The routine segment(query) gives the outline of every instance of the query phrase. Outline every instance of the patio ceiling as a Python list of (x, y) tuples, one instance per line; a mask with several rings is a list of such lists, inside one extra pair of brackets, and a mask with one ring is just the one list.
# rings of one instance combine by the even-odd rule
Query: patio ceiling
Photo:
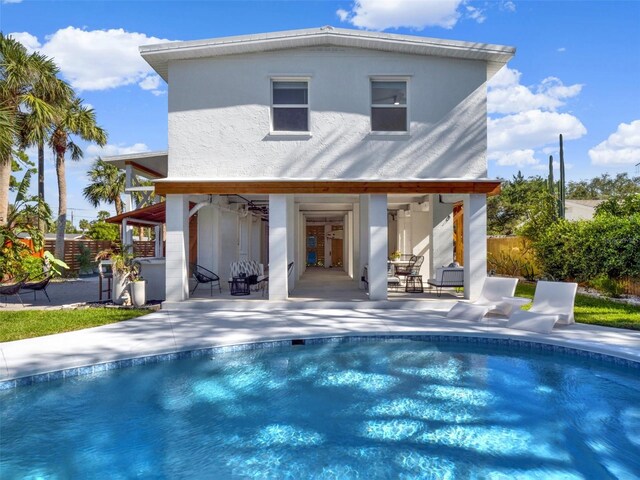
[(126, 219), (128, 224), (131, 225), (147, 227), (154, 224), (163, 224), (166, 220), (166, 207), (165, 202), (161, 202), (152, 205), (120, 214), (106, 219), (107, 222), (117, 224), (121, 224)]

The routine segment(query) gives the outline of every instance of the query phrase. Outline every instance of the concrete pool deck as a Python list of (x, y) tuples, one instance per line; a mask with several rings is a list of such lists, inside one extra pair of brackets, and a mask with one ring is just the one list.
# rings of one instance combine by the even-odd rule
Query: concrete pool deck
[(395, 334), (456, 335), (511, 339), (542, 343), (584, 350), (640, 362), (640, 332), (582, 324), (556, 327), (550, 335), (507, 329), (504, 320), (489, 319), (481, 323), (448, 319), (439, 311), (419, 311), (399, 309), (321, 309), (269, 308), (263, 303), (263, 307), (244, 310), (182, 310), (160, 311), (122, 322), (71, 332), (10, 342), (0, 343), (0, 381), (95, 364), (150, 355), (269, 340), (358, 335), (391, 335)]

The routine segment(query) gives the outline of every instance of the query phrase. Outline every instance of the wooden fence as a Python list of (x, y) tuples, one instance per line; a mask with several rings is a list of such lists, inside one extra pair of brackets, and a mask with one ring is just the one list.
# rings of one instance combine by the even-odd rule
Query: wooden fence
[[(83, 240), (75, 240), (65, 241), (64, 261), (70, 268), (69, 274), (76, 275), (80, 272), (80, 264), (79, 257), (85, 248), (89, 250), (89, 260), (93, 263), (95, 257), (98, 252), (111, 248), (114, 243), (110, 241), (82, 239)], [(151, 257), (155, 256), (155, 241), (139, 241), (134, 243), (133, 251), (135, 256), (140, 257)], [(55, 240), (45, 240), (45, 250), (55, 253)]]
[(487, 256), (488, 268), (495, 271), (496, 274), (503, 275), (526, 277), (535, 275), (540, 273), (531, 247), (526, 239), (522, 237), (512, 236), (498, 236), (494, 237), (487, 237)]

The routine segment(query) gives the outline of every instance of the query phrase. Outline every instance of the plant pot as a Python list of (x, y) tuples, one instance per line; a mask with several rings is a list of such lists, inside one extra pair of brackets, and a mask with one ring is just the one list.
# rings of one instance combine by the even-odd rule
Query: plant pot
[(130, 283), (131, 296), (133, 305), (137, 307), (143, 307), (146, 303), (146, 281), (142, 280), (137, 281)]
[(112, 293), (112, 300), (114, 304), (120, 305), (125, 304), (129, 302), (129, 293), (127, 287), (130, 282), (125, 277), (114, 272), (113, 274)]

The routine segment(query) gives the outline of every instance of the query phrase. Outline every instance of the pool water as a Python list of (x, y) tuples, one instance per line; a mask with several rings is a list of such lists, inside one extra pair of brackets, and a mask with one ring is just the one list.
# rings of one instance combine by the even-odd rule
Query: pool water
[(80, 478), (103, 479), (138, 478), (187, 478), (368, 479), (389, 478), (416, 479), (640, 478), (640, 370), (600, 363), (581, 357), (476, 345), (398, 340), (360, 343), (354, 342), (262, 349), (154, 364), (18, 388), (0, 395), (0, 478)]

